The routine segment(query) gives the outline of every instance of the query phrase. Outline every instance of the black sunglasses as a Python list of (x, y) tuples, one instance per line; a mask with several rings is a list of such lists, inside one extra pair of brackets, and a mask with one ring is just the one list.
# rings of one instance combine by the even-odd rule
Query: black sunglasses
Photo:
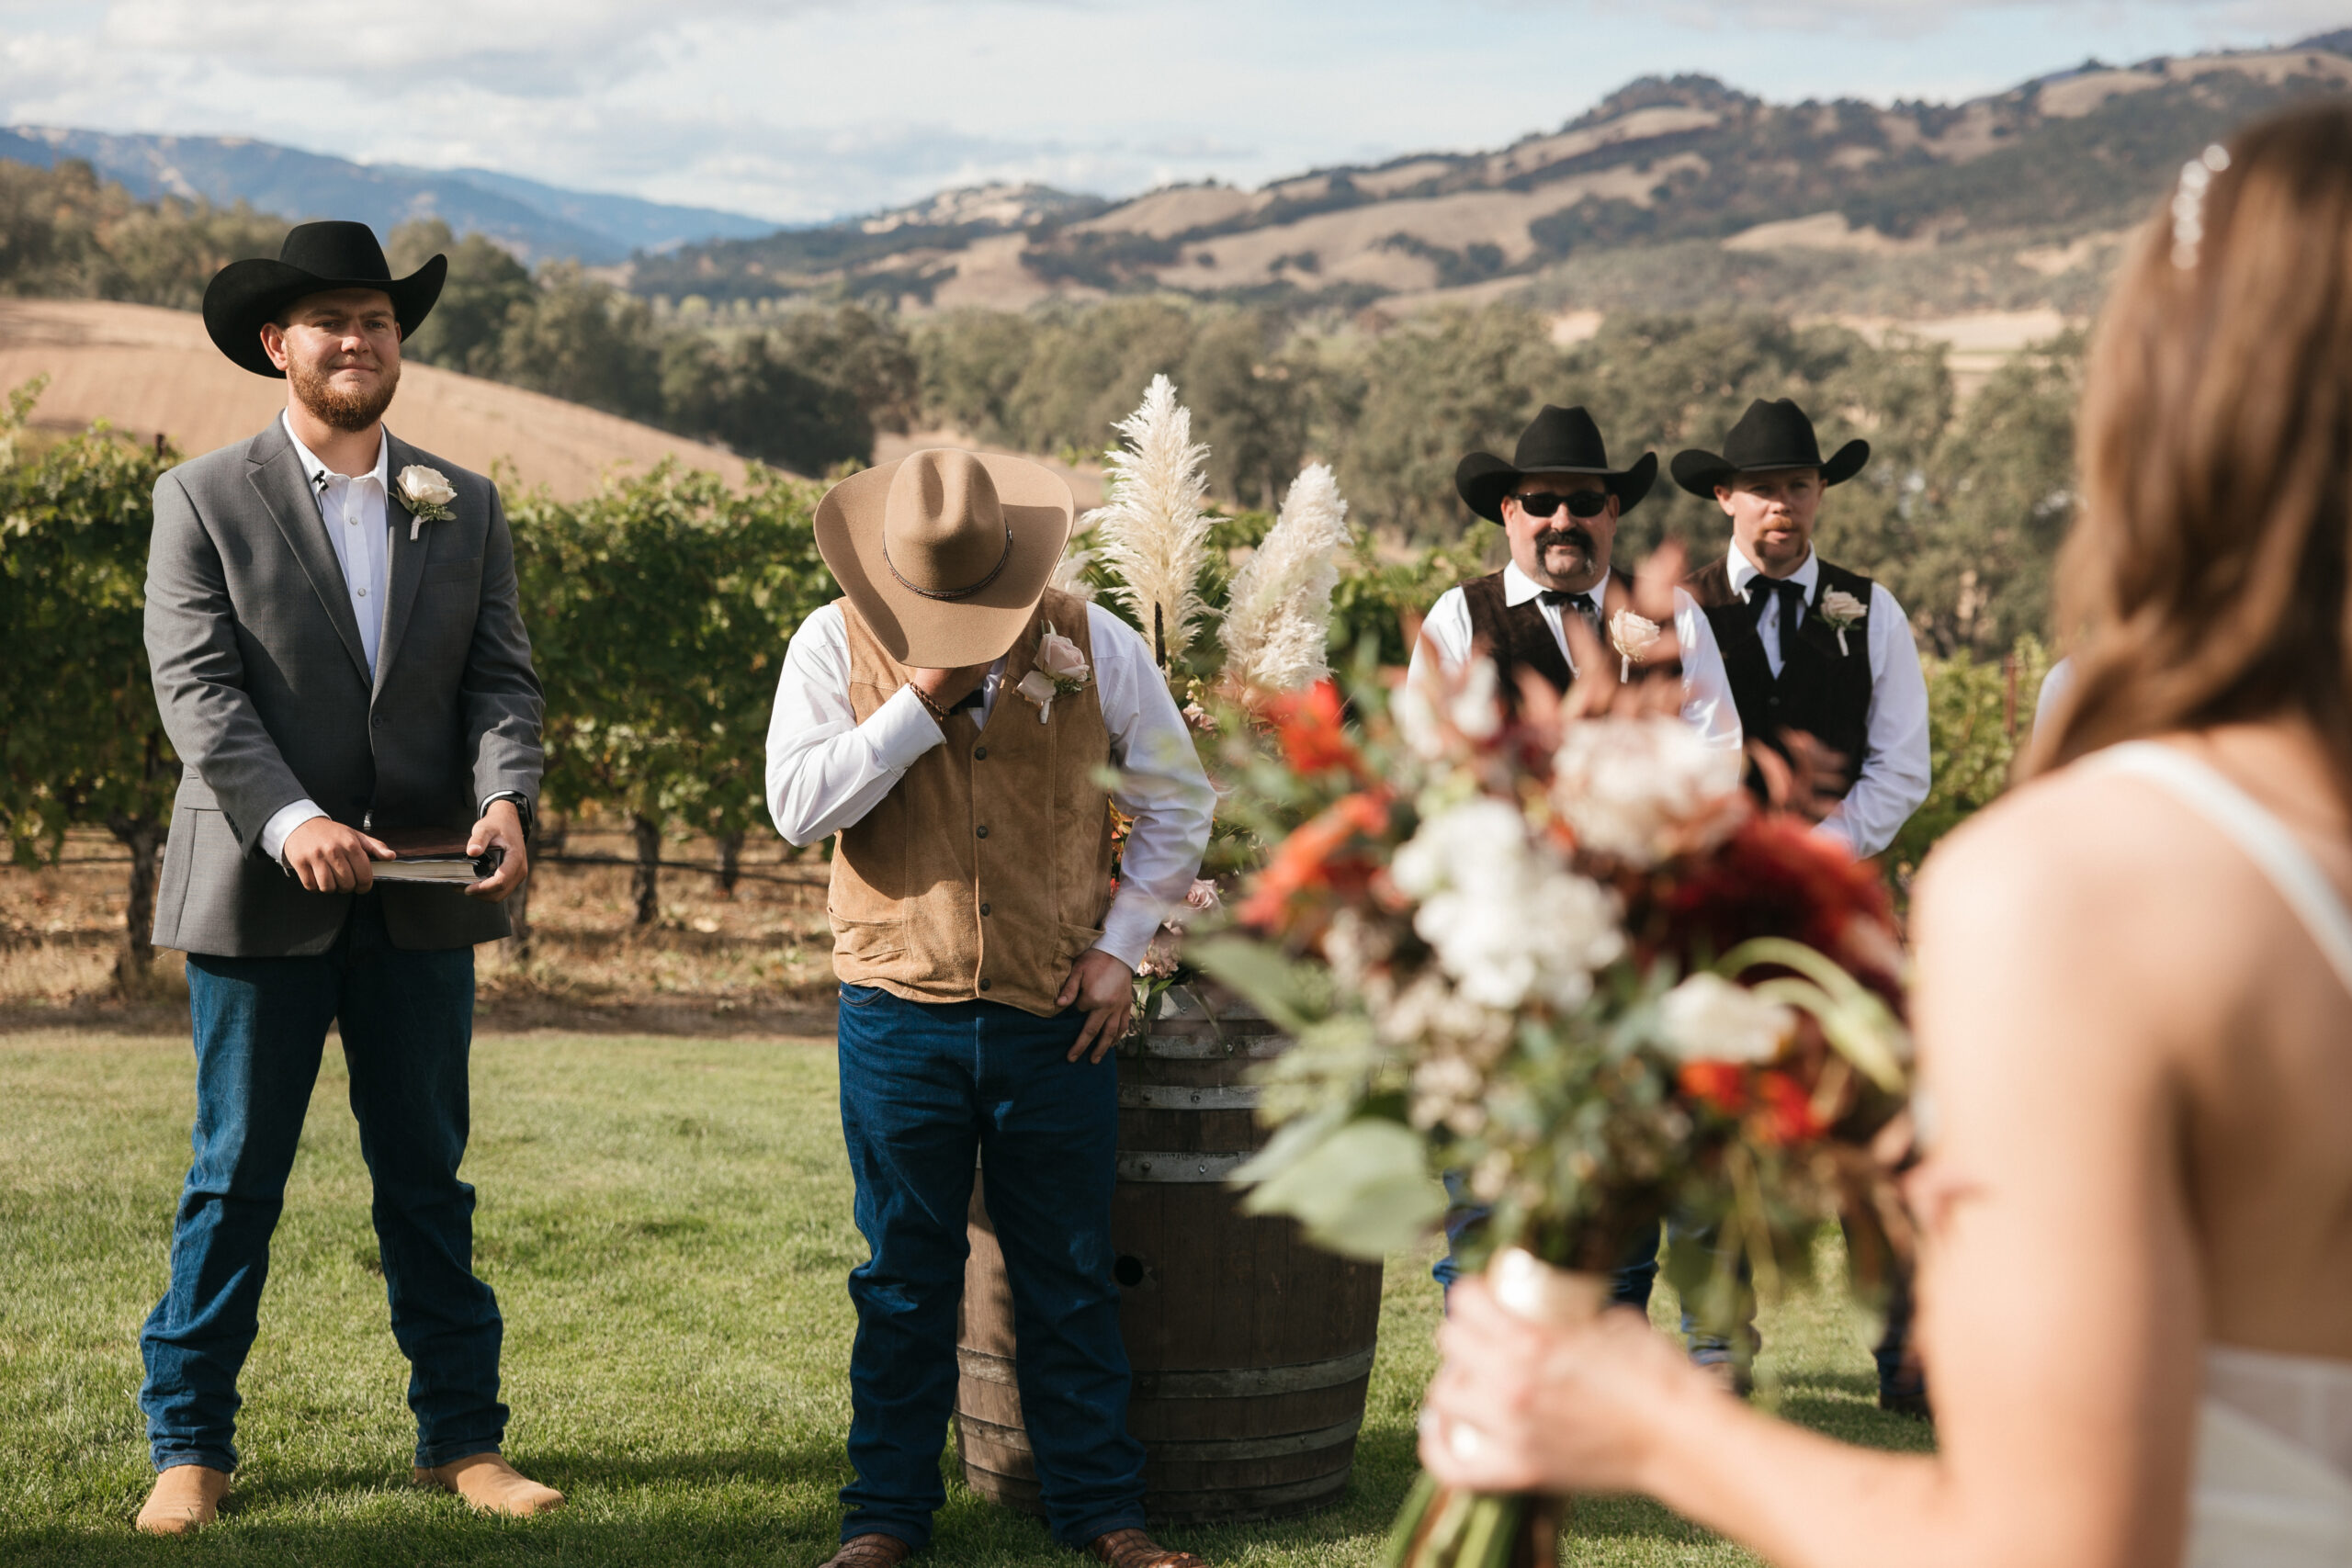
[(1609, 497), (1607, 491), (1579, 491), (1564, 494), (1548, 491), (1517, 494), (1512, 497), (1528, 514), (1540, 518), (1552, 516), (1565, 503), (1570, 514), (1583, 519), (1600, 515), (1605, 510)]

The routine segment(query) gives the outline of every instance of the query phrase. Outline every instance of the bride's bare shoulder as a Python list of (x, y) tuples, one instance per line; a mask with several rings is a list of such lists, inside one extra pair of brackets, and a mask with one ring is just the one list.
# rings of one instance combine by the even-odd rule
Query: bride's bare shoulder
[(2177, 848), (2183, 808), (2139, 779), (2099, 770), (2074, 767), (2032, 781), (2011, 791), (1942, 840), (1923, 867), (1921, 895), (1987, 882), (2008, 890), (2101, 887), (2114, 878), (2139, 879), (2163, 872), (2169, 848)]

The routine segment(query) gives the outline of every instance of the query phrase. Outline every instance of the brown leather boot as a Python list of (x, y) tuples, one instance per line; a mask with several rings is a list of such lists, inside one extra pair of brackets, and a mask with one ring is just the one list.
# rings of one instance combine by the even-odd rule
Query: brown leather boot
[(893, 1568), (911, 1555), (913, 1549), (901, 1539), (876, 1532), (859, 1535), (843, 1541), (834, 1554), (817, 1568)]
[(230, 1474), (225, 1472), (193, 1463), (175, 1466), (159, 1472), (150, 1495), (135, 1519), (135, 1528), (141, 1532), (161, 1535), (187, 1534), (216, 1520), (220, 1502), (229, 1487)]
[(486, 1452), (467, 1456), (438, 1467), (417, 1467), (413, 1473), (416, 1484), (456, 1493), (477, 1511), (526, 1517), (552, 1510), (564, 1503), (563, 1494), (522, 1476), (498, 1452)]
[(1206, 1561), (1190, 1552), (1165, 1548), (1153, 1541), (1142, 1529), (1127, 1529), (1106, 1533), (1091, 1541), (1085, 1551), (1094, 1558), (1115, 1568), (1208, 1568)]

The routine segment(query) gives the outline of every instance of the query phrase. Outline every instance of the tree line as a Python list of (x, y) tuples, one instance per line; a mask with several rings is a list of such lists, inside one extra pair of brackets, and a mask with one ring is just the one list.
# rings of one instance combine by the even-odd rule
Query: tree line
[[(783, 650), (804, 618), (838, 592), (816, 549), (810, 519), (821, 487), (758, 467), (740, 491), (714, 476), (665, 466), (571, 503), (535, 491), (508, 496), (523, 611), (547, 694), (545, 810), (553, 821), (592, 807), (626, 820), (635, 841), (632, 918), (641, 927), (659, 920), (662, 848), (681, 836), (709, 835), (720, 844), (722, 875), (749, 834), (763, 830), (763, 747)], [(38, 384), (17, 390), (0, 424), (0, 619), (12, 647), (0, 684), (0, 829), (17, 864), (55, 861), (70, 828), (103, 828), (129, 852), (123, 986), (143, 984), (161, 851), (181, 772), (154, 705), (142, 637), (143, 587), (156, 480), (181, 455), (99, 427), (58, 440), (28, 429)], [(1939, 789), (1897, 852), (1914, 862), (1939, 834), (1999, 792), (2044, 664), (2030, 640), (2006, 665), (1959, 658), (1929, 661)], [(1372, 648), (1385, 664), (1403, 662), (1405, 618), (1485, 565), (1491, 532), (1408, 551), (1362, 536), (1334, 593), (1334, 654)], [(1214, 543), (1235, 559), (1262, 538), (1272, 519), (1265, 511), (1238, 510), (1218, 521)], [(1223, 578), (1202, 584), (1212, 604), (1222, 604)]]
[[(1174, 297), (1125, 297), (1018, 313), (965, 309), (910, 320), (848, 299), (802, 304), (773, 315), (693, 300), (666, 310), (563, 262), (531, 270), (488, 241), (424, 219), (394, 231), (387, 253), (401, 272), (445, 252), (451, 268), (442, 300), (408, 347), (413, 358), (595, 406), (810, 476), (871, 461), (876, 434), (941, 423), (1016, 449), (1091, 458), (1153, 373), (1171, 376), (1212, 450), (1212, 483), (1229, 506), (1266, 508), (1310, 456), (1331, 461), (1358, 521), (1387, 537), (1428, 546), (1483, 536), (1452, 491), (1452, 467), (1469, 449), (1505, 451), (1543, 402), (1591, 405), (1617, 457), (1715, 443), (1752, 396), (1796, 396), (1831, 438), (1866, 435), (1874, 459), (1825, 510), (1824, 553), (1888, 581), (1934, 650), (1990, 656), (2048, 626), (2050, 567), (2072, 513), (2072, 415), (2082, 344), (2070, 336), (2017, 358), (1963, 406), (1938, 344), (1753, 313), (1615, 315), (1584, 342), (1555, 344), (1547, 319), (1510, 303), (1387, 321), (1371, 313), (1342, 321)], [(213, 270), (236, 254), (274, 254), (285, 225), (248, 211), (168, 201), (141, 205), (72, 162), (47, 172), (0, 163), (0, 292), (90, 295), (191, 307)], [(1632, 551), (1673, 536), (1709, 551), (1721, 547), (1722, 518), (1662, 479), (1626, 526)]]

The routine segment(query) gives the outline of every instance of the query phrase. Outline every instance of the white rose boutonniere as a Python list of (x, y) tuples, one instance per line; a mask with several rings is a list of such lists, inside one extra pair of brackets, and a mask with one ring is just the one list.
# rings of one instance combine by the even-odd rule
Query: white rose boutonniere
[(416, 540), (423, 522), (447, 522), (454, 517), (455, 489), (446, 476), (438, 470), (420, 464), (404, 467), (395, 479), (395, 489), (401, 502), (412, 513), (411, 541)]
[(1051, 623), (1047, 623), (1031, 668), (1014, 690), (1040, 706), (1040, 723), (1048, 721), (1053, 701), (1059, 695), (1079, 692), (1092, 682), (1092, 671), (1074, 643), (1057, 633)]
[(1817, 610), (1818, 616), (1837, 632), (1841, 656), (1849, 654), (1847, 631), (1866, 618), (1869, 608), (1862, 600), (1842, 590), (1832, 590), (1824, 594)]
[(1621, 681), (1630, 681), (1632, 662), (1644, 656), (1659, 637), (1661, 629), (1659, 625), (1629, 609), (1622, 609), (1610, 621), (1610, 630), (1612, 646), (1621, 655)]

